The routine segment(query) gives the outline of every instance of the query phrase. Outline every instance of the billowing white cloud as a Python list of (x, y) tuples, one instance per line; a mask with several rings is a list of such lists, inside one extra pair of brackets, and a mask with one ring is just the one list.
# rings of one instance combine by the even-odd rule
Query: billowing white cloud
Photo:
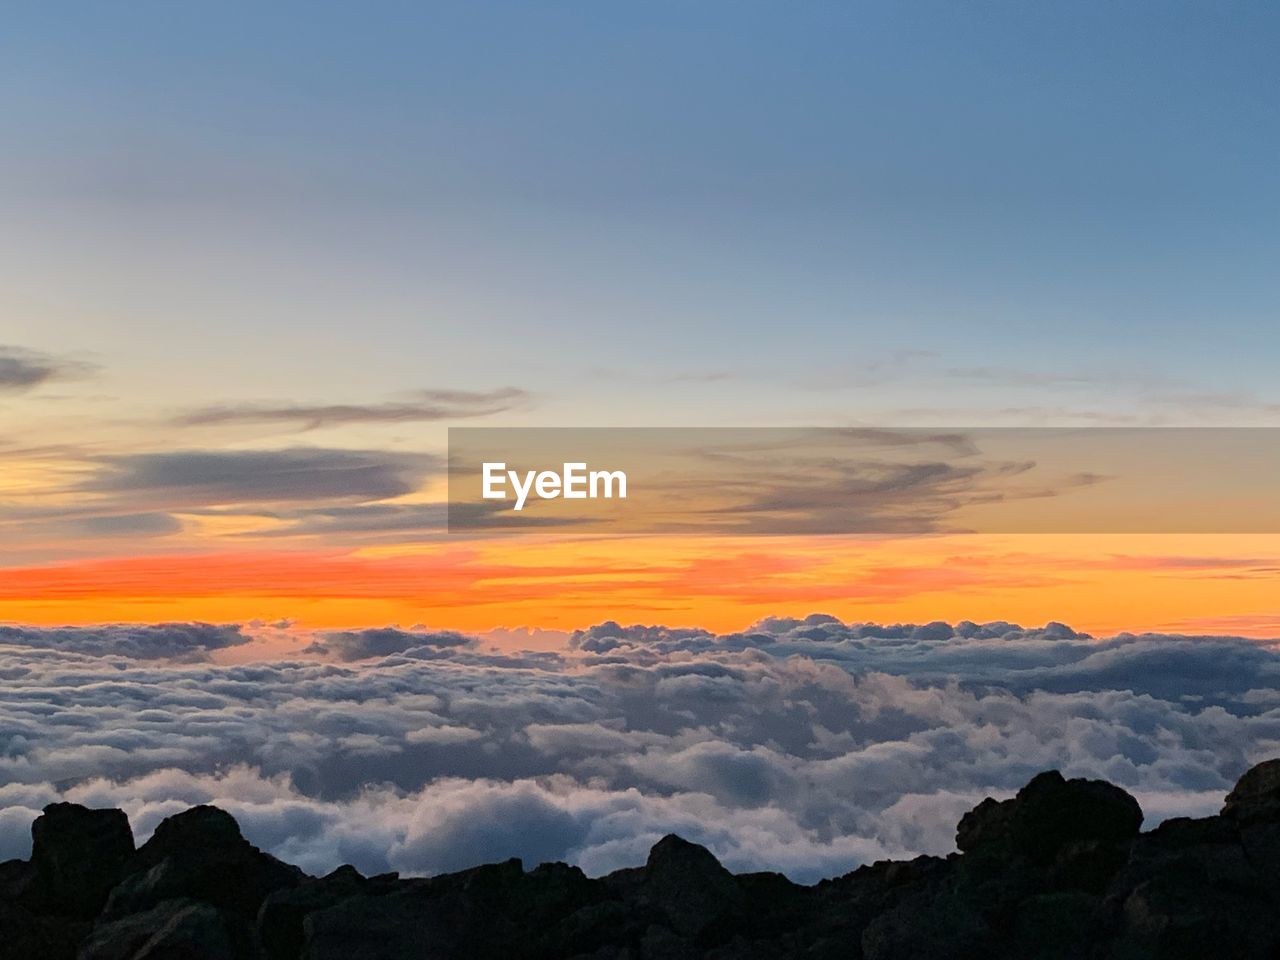
[(815, 880), (878, 858), (950, 851), (958, 816), (986, 794), (1008, 795), (1042, 768), (1115, 781), (1141, 798), (1149, 820), (1214, 811), (1236, 777), (1254, 762), (1280, 753), (1280, 654), (1274, 644), (1240, 639), (1126, 635), (1095, 641), (1058, 624), (1032, 631), (1008, 624), (865, 625), (819, 617), (768, 620), (738, 634), (603, 624), (575, 636), (562, 654), (491, 654), (465, 637), (416, 631), (355, 631), (318, 638), (314, 659), (229, 666), (193, 661), (182, 643), (170, 659), (154, 659), (155, 646), (109, 642), (118, 628), (87, 629), (66, 644), (10, 632), (0, 659), (0, 857), (26, 855), (28, 823), (42, 805), (58, 797), (126, 808), (142, 838), (165, 816), (193, 803), (214, 802), (234, 812), (253, 842), (316, 873), (349, 861), (366, 871), (436, 872), (509, 856), (568, 860), (595, 874), (640, 862), (655, 839), (672, 831), (706, 844), (734, 870), (781, 869), (800, 880)]

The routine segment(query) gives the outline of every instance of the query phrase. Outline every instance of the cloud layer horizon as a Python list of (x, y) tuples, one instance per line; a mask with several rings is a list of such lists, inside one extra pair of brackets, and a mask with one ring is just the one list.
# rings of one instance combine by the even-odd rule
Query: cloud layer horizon
[(1111, 780), (1139, 797), (1150, 825), (1170, 816), (1214, 813), (1235, 778), (1256, 761), (1280, 754), (1280, 644), (1239, 638), (1124, 634), (1098, 641), (1055, 622), (1033, 630), (1006, 623), (852, 624), (818, 614), (803, 619), (771, 618), (736, 634), (606, 622), (574, 634), (563, 651), (511, 653), (458, 633), (392, 628), (322, 632), (290, 659), (227, 665), (208, 657), (253, 642), (251, 627), (191, 623), (68, 628), (0, 627), (0, 783), (0, 859), (28, 855), (30, 821), (54, 799), (125, 808), (142, 838), (164, 817), (195, 803), (212, 802), (234, 813), (253, 843), (316, 874), (350, 861), (364, 872), (438, 873), (517, 855), (531, 864), (564, 859), (595, 875), (640, 863), (654, 840), (671, 831), (705, 844), (733, 870), (775, 869), (808, 883), (878, 859), (950, 852), (959, 815), (987, 795), (1006, 796), (1043, 768)]

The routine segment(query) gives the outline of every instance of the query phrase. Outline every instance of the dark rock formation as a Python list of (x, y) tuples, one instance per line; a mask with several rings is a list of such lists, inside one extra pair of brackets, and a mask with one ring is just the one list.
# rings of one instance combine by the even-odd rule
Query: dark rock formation
[(128, 820), (123, 811), (113, 809), (91, 810), (69, 802), (48, 805), (32, 827), (33, 847), (31, 865), (34, 872), (33, 894), (44, 912), (91, 919), (99, 912), (111, 890), (121, 878), (126, 863), (134, 852), (134, 841)]
[(210, 904), (227, 913), (251, 921), (268, 894), (297, 885), (304, 879), (304, 873), (256, 849), (244, 839), (235, 820), (227, 813), (212, 806), (199, 806), (165, 819), (127, 865), (123, 879), (112, 890), (103, 910), (104, 917), (117, 918), (149, 909), (166, 900), (187, 899)]
[(1134, 798), (1113, 785), (1043, 772), (1008, 801), (985, 800), (962, 818), (957, 830), (958, 854), (870, 865), (808, 888), (771, 873), (733, 875), (704, 848), (671, 835), (655, 844), (645, 865), (594, 879), (561, 862), (526, 870), (516, 859), (434, 878), (364, 877), (349, 865), (321, 878), (308, 877), (250, 845), (228, 813), (200, 806), (164, 820), (147, 843), (136, 850), (123, 812), (52, 804), (33, 825), (33, 859), (0, 863), (0, 958), (19, 960), (479, 960), (776, 960), (989, 960), (1275, 959), (1280, 956), (1280, 761), (1268, 761), (1243, 775), (1217, 817), (1173, 819), (1140, 834), (1141, 812)]
[(253, 956), (252, 947), (247, 945), (238, 952), (223, 917), (215, 906), (194, 900), (167, 899), (146, 910), (96, 924), (77, 955), (86, 960), (169, 960), (232, 960), (239, 956)]
[(1257, 821), (1280, 821), (1280, 758), (1258, 764), (1242, 776), (1226, 799), (1221, 815), (1242, 823)]
[(1000, 856), (1026, 857), (1038, 863), (1049, 863), (1067, 847), (1093, 844), (1112, 845), (1126, 841), (1138, 834), (1143, 816), (1137, 801), (1125, 791), (1106, 782), (1081, 779), (1065, 780), (1058, 771), (1047, 771), (1036, 776), (1011, 799), (1001, 802), (988, 798), (962, 818), (957, 829), (956, 847), (963, 852), (995, 853)]

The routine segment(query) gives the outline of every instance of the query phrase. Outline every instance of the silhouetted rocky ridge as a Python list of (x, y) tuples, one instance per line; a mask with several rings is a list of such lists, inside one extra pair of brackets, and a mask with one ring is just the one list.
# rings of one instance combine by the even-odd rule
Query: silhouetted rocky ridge
[(32, 860), (0, 863), (0, 956), (28, 960), (562, 960), (635, 960), (820, 958), (906, 960), (989, 959), (1280, 958), (1280, 759), (1254, 767), (1239, 780), (1216, 817), (1172, 819), (1143, 834), (1138, 801), (1112, 784), (1042, 772), (1008, 801), (985, 800), (960, 819), (955, 855), (880, 862), (806, 888), (775, 873), (731, 874), (707, 849), (672, 835), (656, 843), (644, 865), (594, 879), (561, 862), (525, 870), (518, 859), (425, 879), (362, 875), (349, 865), (316, 879), (250, 845), (229, 813), (203, 805), (163, 820), (149, 841), (137, 848), (124, 812), (53, 803), (34, 823)]

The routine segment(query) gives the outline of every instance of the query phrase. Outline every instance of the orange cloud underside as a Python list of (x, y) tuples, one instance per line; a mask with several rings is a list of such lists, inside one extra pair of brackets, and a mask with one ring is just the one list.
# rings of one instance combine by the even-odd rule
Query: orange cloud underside
[(309, 551), (215, 553), (111, 558), (0, 570), (0, 619), (41, 624), (190, 619), (233, 621), (290, 617), (312, 627), (425, 622), (435, 627), (480, 630), (506, 624), (569, 629), (605, 619), (701, 625), (720, 630), (739, 628), (762, 616), (826, 612), (852, 620), (1009, 619), (1034, 624), (1057, 618), (1096, 632), (1154, 629), (1280, 635), (1280, 606), (1274, 598), (1274, 578), (1280, 566), (1280, 536), (1021, 536), (882, 540), (850, 538), (561, 540), (526, 538), (357, 552)]

